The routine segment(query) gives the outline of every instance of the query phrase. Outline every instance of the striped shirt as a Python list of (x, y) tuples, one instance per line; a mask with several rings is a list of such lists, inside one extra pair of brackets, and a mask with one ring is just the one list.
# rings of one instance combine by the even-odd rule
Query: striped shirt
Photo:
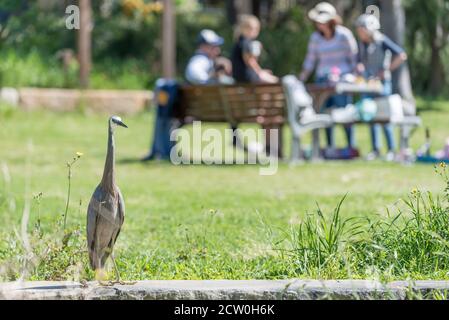
[(315, 32), (311, 35), (308, 47), (308, 51), (303, 66), (304, 69), (311, 74), (315, 68), (317, 78), (327, 77), (333, 68), (338, 68), (341, 74), (351, 73), (355, 71), (358, 49), (357, 43), (351, 31), (345, 27), (337, 25), (334, 37), (329, 40), (322, 36), (320, 32)]

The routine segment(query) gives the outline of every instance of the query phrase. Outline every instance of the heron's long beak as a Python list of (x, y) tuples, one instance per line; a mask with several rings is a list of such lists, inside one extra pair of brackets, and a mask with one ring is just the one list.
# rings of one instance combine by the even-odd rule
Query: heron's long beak
[(117, 123), (120, 127), (121, 126), (125, 128), (129, 128), (128, 127), (126, 124), (121, 121), (117, 121)]

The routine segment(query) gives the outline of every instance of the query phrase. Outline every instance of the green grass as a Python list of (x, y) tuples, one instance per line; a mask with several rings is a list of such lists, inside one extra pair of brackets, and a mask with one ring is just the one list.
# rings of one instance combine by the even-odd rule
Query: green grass
[[(443, 229), (449, 226), (449, 215), (444, 203), (420, 211), (427, 224), (415, 225), (416, 212), (399, 199), (407, 199), (413, 189), (429, 191), (436, 195), (443, 195), (444, 182), (434, 171), (433, 166), (388, 164), (380, 162), (368, 163), (362, 161), (309, 164), (293, 167), (283, 163), (275, 176), (260, 176), (257, 166), (173, 166), (167, 163), (141, 164), (130, 160), (140, 157), (148, 149), (153, 120), (150, 112), (124, 119), (131, 129), (117, 131), (117, 181), (124, 195), (127, 208), (126, 222), (116, 246), (116, 256), (124, 279), (247, 279), (324, 278), (449, 279), (449, 259), (441, 253), (449, 239)], [(92, 193), (101, 178), (106, 148), (107, 116), (76, 113), (59, 114), (46, 112), (26, 113), (2, 107), (0, 133), (0, 219), (0, 278), (12, 280), (20, 276), (26, 265), (31, 266), (28, 278), (39, 280), (83, 278), (94, 276), (88, 269), (84, 235), (86, 208)], [(448, 132), (449, 104), (441, 102), (432, 102), (429, 111), (422, 112), (425, 123), (431, 126), (436, 141), (434, 148), (440, 148)], [(73, 234), (64, 241), (61, 224), (66, 202), (67, 184), (67, 164), (79, 150), (85, 154), (73, 167), (72, 190), (68, 216), (68, 228)], [(21, 219), (26, 197), (30, 198), (30, 218), (28, 226), (32, 254), (26, 253), (21, 235)], [(364, 152), (369, 151), (368, 128), (360, 126), (357, 139)], [(413, 144), (417, 148), (424, 140), (423, 128), (414, 135)], [(331, 213), (346, 195), (341, 209)], [(431, 218), (431, 209), (438, 213), (438, 219)], [(404, 212), (401, 217), (391, 222), (399, 211)], [(26, 196), (27, 178), (30, 190)], [(419, 101), (422, 106), (430, 103)], [(304, 248), (309, 252), (306, 259)]]

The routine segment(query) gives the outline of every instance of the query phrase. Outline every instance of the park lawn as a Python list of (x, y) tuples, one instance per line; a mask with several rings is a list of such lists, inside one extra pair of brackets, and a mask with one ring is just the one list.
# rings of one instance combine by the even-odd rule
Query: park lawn
[[(364, 219), (366, 226), (406, 207), (399, 199), (407, 198), (414, 189), (430, 191), (436, 195), (442, 195), (444, 184), (431, 165), (402, 165), (379, 162), (367, 163), (363, 161), (308, 164), (293, 167), (283, 162), (275, 176), (260, 176), (258, 166), (176, 166), (159, 162), (144, 164), (134, 161), (148, 150), (153, 126), (152, 114), (147, 112), (123, 119), (129, 126), (128, 130), (118, 129), (116, 133), (117, 157), (117, 181), (126, 200), (126, 222), (116, 246), (117, 261), (124, 279), (271, 279), (294, 278), (374, 278), (403, 279), (411, 277), (418, 279), (432, 278), (449, 279), (449, 270), (445, 266), (404, 268), (394, 272), (386, 270), (367, 270), (362, 267), (347, 268), (339, 266), (330, 266), (306, 269), (295, 267), (297, 261), (278, 247), (291, 227), (299, 226), (307, 214), (316, 215), (317, 204), (329, 218), (341, 199), (347, 195), (341, 210), (342, 219), (353, 217)], [(2, 168), (0, 189), (0, 279), (11, 280), (20, 276), (26, 255), (21, 240), (21, 218), (26, 196), (32, 200), (28, 227), (32, 249), (37, 257), (27, 277), (36, 280), (60, 280), (80, 277), (92, 279), (93, 273), (88, 271), (84, 232), (87, 206), (91, 195), (101, 178), (106, 148), (107, 116), (77, 112), (60, 114), (42, 111), (27, 113), (3, 107), (0, 116), (0, 164)], [(436, 148), (440, 148), (448, 135), (449, 103), (420, 101), (420, 105), (426, 108), (421, 114), (426, 124), (432, 128)], [(68, 229), (75, 231), (63, 249), (55, 239), (62, 238), (60, 221), (65, 209), (67, 193), (67, 162), (72, 160), (77, 151), (84, 154), (73, 167), (71, 198), (68, 216)], [(358, 130), (358, 141), (365, 154), (369, 149), (368, 129), (361, 126)], [(424, 142), (424, 129), (420, 128), (412, 139), (415, 148)], [(35, 231), (39, 215), (41, 231)], [(27, 179), (31, 182), (28, 194), (25, 187)], [(41, 200), (32, 198), (42, 192)], [(288, 145), (288, 129), (284, 138)]]

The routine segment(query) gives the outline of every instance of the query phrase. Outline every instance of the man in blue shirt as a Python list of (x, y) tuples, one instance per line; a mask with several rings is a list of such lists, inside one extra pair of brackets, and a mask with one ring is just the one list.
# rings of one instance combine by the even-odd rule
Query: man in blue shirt
[[(402, 48), (385, 35), (379, 31), (381, 27), (379, 20), (375, 15), (365, 14), (358, 18), (356, 22), (357, 32), (360, 41), (359, 43), (358, 72), (363, 75), (366, 79), (376, 79), (381, 80), (384, 86), (383, 96), (387, 96), (392, 94), (392, 72), (398, 68), (407, 60), (407, 56), (403, 48)], [(374, 160), (380, 156), (379, 125), (371, 125), (371, 131), (373, 150), (367, 157), (368, 160)], [(395, 156), (394, 151), (395, 147), (393, 129), (391, 125), (388, 124), (383, 126), (387, 142), (388, 152), (385, 158), (388, 161), (393, 161)]]
[(190, 84), (197, 85), (203, 85), (217, 82), (217, 78), (215, 66), (215, 59), (219, 57), (221, 53), (221, 47), (224, 43), (224, 39), (211, 30), (206, 29), (201, 31), (198, 37), (198, 48), (194, 56), (190, 59), (185, 72), (185, 78)]

